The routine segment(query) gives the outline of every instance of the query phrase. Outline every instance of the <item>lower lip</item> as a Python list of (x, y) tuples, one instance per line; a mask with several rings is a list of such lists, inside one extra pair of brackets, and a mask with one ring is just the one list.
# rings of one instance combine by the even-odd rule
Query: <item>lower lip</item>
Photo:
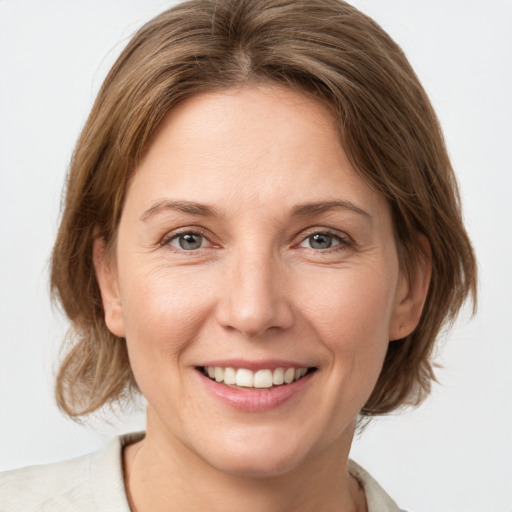
[(266, 389), (260, 389), (250, 388), (244, 389), (232, 388), (224, 384), (215, 381), (207, 377), (199, 371), (197, 371), (206, 390), (223, 403), (228, 405), (236, 409), (249, 412), (258, 412), (267, 411), (278, 407), (302, 392), (308, 385), (316, 372), (310, 373), (300, 379), (289, 384), (286, 384)]

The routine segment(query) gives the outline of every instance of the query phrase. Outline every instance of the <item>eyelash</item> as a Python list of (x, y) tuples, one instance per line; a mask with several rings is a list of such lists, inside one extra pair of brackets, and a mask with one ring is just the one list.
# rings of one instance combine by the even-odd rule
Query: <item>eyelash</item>
[(314, 228), (307, 233), (302, 235), (299, 244), (297, 244), (299, 247), (309, 239), (316, 235), (321, 235), (329, 237), (337, 241), (336, 245), (323, 249), (315, 249), (311, 247), (303, 247), (306, 249), (314, 251), (316, 253), (328, 253), (338, 251), (342, 251), (350, 248), (354, 246), (353, 242), (348, 235), (338, 233), (328, 229)]
[(171, 243), (174, 239), (178, 239), (180, 236), (187, 235), (198, 235), (200, 236), (209, 242), (209, 239), (205, 230), (201, 228), (197, 227), (188, 227), (180, 230), (177, 230), (167, 234), (160, 242), (160, 246), (165, 247), (178, 252), (187, 253), (193, 253), (203, 248), (192, 250), (180, 249), (172, 246)]
[[(304, 233), (299, 233), (292, 238), (296, 238), (300, 236), (299, 242), (293, 246), (296, 248), (301, 248), (312, 251), (315, 253), (323, 253), (325, 254), (333, 252), (346, 250), (354, 246), (353, 242), (349, 236), (327, 229), (313, 228)], [(184, 235), (198, 235), (208, 242), (213, 245), (207, 235), (206, 230), (198, 227), (186, 227), (167, 234), (160, 242), (160, 246), (169, 248), (171, 250), (182, 253), (188, 253), (192, 254), (206, 248), (202, 247), (189, 250), (172, 246), (170, 242)], [(317, 235), (329, 237), (336, 241), (335, 245), (325, 248), (302, 247), (303, 243), (315, 236)]]

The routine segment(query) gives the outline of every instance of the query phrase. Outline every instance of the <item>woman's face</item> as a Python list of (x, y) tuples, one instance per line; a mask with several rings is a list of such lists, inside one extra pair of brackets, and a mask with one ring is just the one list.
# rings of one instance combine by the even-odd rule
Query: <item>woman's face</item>
[(317, 458), (348, 455), (355, 419), (376, 383), (390, 339), (400, 338), (411, 330), (409, 284), (400, 272), (388, 203), (357, 176), (339, 143), (336, 128), (327, 107), (305, 95), (277, 86), (204, 94), (189, 99), (168, 114), (156, 134), (129, 187), (119, 229), (114, 264), (103, 258), (96, 242), (95, 260), (106, 312), (107, 325), (118, 336), (125, 337), (135, 378), (148, 403), (147, 436), (224, 471), (258, 475), (282, 474)]

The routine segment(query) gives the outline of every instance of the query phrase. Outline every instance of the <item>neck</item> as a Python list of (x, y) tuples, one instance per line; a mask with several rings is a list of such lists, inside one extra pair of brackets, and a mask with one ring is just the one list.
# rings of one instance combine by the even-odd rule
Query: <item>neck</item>
[(366, 510), (364, 492), (347, 471), (349, 444), (340, 441), (339, 446), (331, 446), (326, 450), (313, 456), (298, 467), (283, 474), (258, 477), (229, 473), (213, 467), (178, 440), (151, 428), (153, 423), (149, 421), (145, 439), (126, 448), (124, 453), (125, 481), (129, 502), (133, 512), (168, 511), (195, 512), (205, 510), (212, 512), (233, 512), (242, 510), (246, 512), (287, 512), (291, 510), (299, 512), (327, 511), (346, 512), (357, 512)]

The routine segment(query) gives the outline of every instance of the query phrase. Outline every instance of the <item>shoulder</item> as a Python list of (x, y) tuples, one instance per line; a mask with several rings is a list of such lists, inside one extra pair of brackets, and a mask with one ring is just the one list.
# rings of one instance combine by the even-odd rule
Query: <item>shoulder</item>
[(406, 512), (398, 507), (394, 500), (393, 500), (373, 477), (367, 471), (352, 460), (349, 460), (349, 472), (360, 484), (363, 488), (365, 492), (368, 508), (368, 512)]
[[(0, 475), (0, 511), (11, 512), (26, 510), (39, 510), (58, 511), (67, 509), (72, 510), (72, 506), (78, 503), (90, 503), (93, 499), (90, 482), (90, 471), (93, 455), (89, 455), (75, 459), (47, 465), (33, 466), (5, 472)], [(89, 510), (88, 506), (83, 510)]]
[(82, 512), (95, 512), (99, 510), (107, 510), (115, 512), (130, 512), (125, 495), (122, 468), (122, 446), (127, 442), (128, 436), (115, 439), (104, 449), (97, 452), (66, 461), (45, 465), (28, 467), (0, 473), (0, 512), (25, 512), (29, 510), (35, 512), (72, 512), (76, 510)]

